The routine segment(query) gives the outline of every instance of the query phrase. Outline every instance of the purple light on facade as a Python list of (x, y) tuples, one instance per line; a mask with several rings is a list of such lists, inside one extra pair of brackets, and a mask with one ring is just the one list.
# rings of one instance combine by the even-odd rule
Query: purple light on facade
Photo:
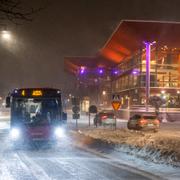
[(101, 74), (105, 73), (104, 72), (102, 68), (100, 68), (99, 70), (98, 68), (98, 73)]
[(135, 68), (132, 72), (133, 75), (138, 75), (139, 73), (140, 72), (136, 69)]
[(131, 72), (135, 75), (137, 75), (137, 72), (135, 71)]
[(84, 71), (86, 70), (82, 69), (80, 70), (80, 74), (84, 74)]
[(80, 69), (80, 73), (82, 76), (85, 72), (85, 67), (81, 67)]
[(113, 73), (114, 75), (118, 75), (119, 71), (118, 70), (114, 70)]

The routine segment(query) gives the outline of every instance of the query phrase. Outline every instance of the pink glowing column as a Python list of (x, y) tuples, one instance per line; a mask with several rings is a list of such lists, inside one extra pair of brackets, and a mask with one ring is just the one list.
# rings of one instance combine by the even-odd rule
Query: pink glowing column
[(156, 43), (155, 41), (151, 43), (149, 42), (144, 42), (144, 43), (146, 47), (146, 111), (148, 111), (148, 107), (150, 95), (150, 69), (151, 53), (151, 45), (155, 44)]

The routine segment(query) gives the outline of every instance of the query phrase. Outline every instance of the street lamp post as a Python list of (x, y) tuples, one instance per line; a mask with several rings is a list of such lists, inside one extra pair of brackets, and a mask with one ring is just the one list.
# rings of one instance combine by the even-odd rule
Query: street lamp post
[(146, 47), (146, 110), (148, 113), (149, 107), (148, 107), (150, 95), (150, 68), (151, 52), (151, 46), (157, 42), (154, 41), (152, 42), (144, 42), (144, 43)]

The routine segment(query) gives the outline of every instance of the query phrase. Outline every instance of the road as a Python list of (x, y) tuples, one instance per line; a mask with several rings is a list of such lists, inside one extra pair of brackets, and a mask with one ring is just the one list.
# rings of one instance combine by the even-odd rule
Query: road
[(104, 180), (111, 179), (116, 180), (124, 179), (131, 180), (131, 179), (135, 180), (154, 179), (137, 170), (134, 171), (130, 168), (124, 168), (122, 164), (120, 165), (118, 161), (107, 158), (88, 151), (84, 149), (81, 149), (74, 145), (73, 141), (69, 135), (60, 140), (58, 144), (52, 147), (40, 146), (23, 146), (18, 148), (14, 148), (11, 143), (8, 137), (8, 119), (1, 118), (0, 123), (0, 180), (9, 180), (13, 179), (24, 180), (47, 180), (51, 179), (64, 180), (87, 180)]
[[(160, 124), (160, 131), (172, 131), (173, 133), (176, 132), (180, 132), (180, 121), (176, 121), (174, 122), (164, 122)], [(78, 127), (81, 128), (89, 127), (89, 117), (86, 115), (81, 115), (80, 119), (78, 121)], [(121, 119), (117, 119), (117, 128), (127, 128), (127, 120)], [(69, 112), (68, 118), (69, 122), (69, 126), (72, 128), (75, 128), (76, 122), (75, 124), (75, 120), (72, 119), (72, 116)], [(94, 117), (92, 114), (90, 122), (90, 127), (93, 128), (94, 128), (93, 121), (93, 117)]]

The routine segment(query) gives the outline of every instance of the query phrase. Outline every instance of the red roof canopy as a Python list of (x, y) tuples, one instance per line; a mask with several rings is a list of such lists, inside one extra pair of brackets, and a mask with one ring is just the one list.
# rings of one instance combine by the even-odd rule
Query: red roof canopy
[(104, 57), (114, 62), (118, 63), (129, 56), (130, 56), (134, 53), (139, 49), (143, 47), (143, 41), (151, 41), (149, 42), (155, 41), (157, 42), (156, 46), (165, 46), (165, 45), (169, 47), (180, 47), (180, 23), (170, 22), (164, 22), (142, 21), (134, 21), (124, 20), (126, 21), (122, 21), (105, 45), (101, 50), (100, 54)]

